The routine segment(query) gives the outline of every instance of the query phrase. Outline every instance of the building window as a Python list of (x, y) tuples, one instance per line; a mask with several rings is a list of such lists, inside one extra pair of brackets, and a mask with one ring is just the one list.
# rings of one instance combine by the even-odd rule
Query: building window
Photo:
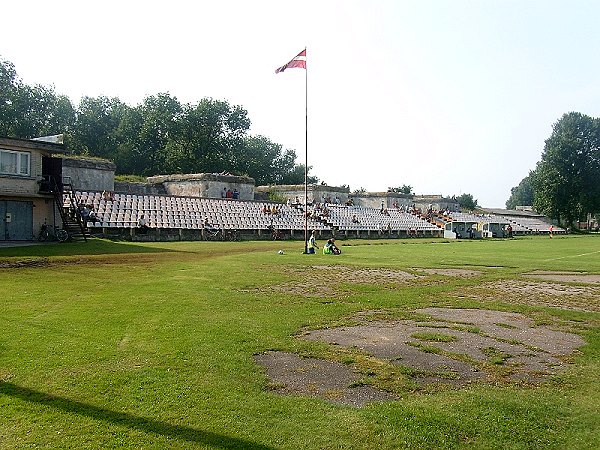
[(30, 153), (5, 150), (0, 149), (0, 174), (21, 175), (30, 175)]

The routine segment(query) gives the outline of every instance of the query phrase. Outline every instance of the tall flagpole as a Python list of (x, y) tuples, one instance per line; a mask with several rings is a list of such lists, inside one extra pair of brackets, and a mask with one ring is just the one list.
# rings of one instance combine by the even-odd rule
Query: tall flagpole
[[(308, 71), (307, 68), (308, 64), (306, 62), (305, 73), (305, 175), (304, 183), (305, 185), (305, 198), (304, 217), (305, 215), (304, 224), (304, 232), (305, 244), (304, 253), (308, 255), (308, 110), (307, 105), (308, 101), (307, 86), (307, 75)], [(306, 46), (305, 48), (305, 56), (306, 54)]]
[(276, 69), (275, 74), (280, 73), (289, 68), (305, 68), (305, 162), (304, 185), (304, 189), (305, 193), (304, 198), (304, 236), (305, 240), (304, 253), (308, 254), (308, 97), (307, 82), (308, 78), (307, 73), (306, 48), (286, 64)]

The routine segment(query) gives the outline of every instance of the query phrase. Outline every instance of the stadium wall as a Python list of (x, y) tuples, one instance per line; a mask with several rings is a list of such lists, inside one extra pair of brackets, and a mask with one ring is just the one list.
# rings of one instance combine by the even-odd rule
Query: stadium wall
[(115, 187), (114, 177), (116, 168), (115, 163), (105, 160), (63, 157), (62, 166), (63, 177), (69, 177), (74, 188), (78, 190), (89, 191), (89, 190), (104, 191), (113, 191)]

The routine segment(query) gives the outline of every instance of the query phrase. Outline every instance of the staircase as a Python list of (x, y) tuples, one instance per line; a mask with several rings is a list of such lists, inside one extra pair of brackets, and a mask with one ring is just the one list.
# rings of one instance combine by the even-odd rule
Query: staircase
[[(50, 179), (51, 189), (54, 195), (54, 202), (60, 214), (64, 229), (68, 232), (70, 241), (87, 241), (87, 238), (90, 237), (90, 233), (83, 221), (77, 207), (78, 202), (69, 178), (64, 177), (61, 189), (53, 178)], [(65, 197), (68, 197), (70, 201), (70, 206), (65, 208)]]

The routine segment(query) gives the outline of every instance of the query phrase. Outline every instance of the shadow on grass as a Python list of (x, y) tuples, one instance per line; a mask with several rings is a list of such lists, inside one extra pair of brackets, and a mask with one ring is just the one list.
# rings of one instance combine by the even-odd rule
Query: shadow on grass
[(128, 242), (118, 242), (101, 239), (88, 239), (88, 242), (79, 242), (61, 243), (55, 242), (23, 246), (19, 246), (0, 248), (0, 257), (34, 257), (96, 255), (123, 254), (156, 253), (171, 252), (176, 252), (176, 250), (162, 248), (158, 246), (150, 246)]
[(7, 382), (0, 381), (0, 394), (19, 399), (25, 401), (55, 408), (64, 412), (79, 414), (86, 417), (146, 432), (170, 437), (204, 445), (208, 445), (223, 449), (236, 449), (269, 450), (271, 447), (251, 442), (246, 440), (184, 426), (174, 425), (152, 419), (137, 416), (127, 413), (113, 411), (96, 406), (48, 394)]

